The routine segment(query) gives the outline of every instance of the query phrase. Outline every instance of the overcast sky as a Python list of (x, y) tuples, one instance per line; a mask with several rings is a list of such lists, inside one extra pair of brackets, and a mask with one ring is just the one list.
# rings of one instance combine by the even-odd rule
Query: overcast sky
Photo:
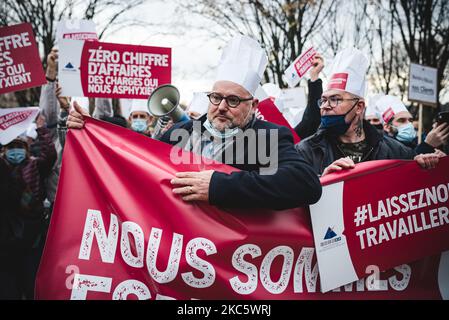
[[(172, 84), (180, 89), (182, 102), (189, 103), (193, 96), (193, 92), (209, 90), (213, 84), (216, 66), (221, 55), (223, 40), (216, 39), (212, 30), (219, 30), (214, 23), (200, 16), (191, 14), (182, 14), (176, 10), (176, 1), (166, 1), (152, 0), (148, 3), (126, 13), (125, 17), (132, 20), (147, 21), (148, 25), (144, 27), (127, 27), (104, 37), (102, 41), (128, 44), (172, 47)], [(329, 52), (322, 52), (325, 59), (325, 68), (322, 75), (325, 84), (327, 74), (332, 61), (332, 57)], [(449, 94), (444, 97), (440, 97), (442, 103), (449, 101)], [(185, 27), (183, 22), (187, 22), (190, 27)], [(307, 48), (313, 44), (306, 44)], [(367, 48), (359, 48), (363, 51)]]

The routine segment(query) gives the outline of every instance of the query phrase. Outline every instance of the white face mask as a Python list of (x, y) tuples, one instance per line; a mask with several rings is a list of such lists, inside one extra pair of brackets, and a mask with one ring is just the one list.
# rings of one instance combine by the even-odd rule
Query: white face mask
[(203, 125), (208, 132), (213, 136), (219, 138), (224, 139), (237, 135), (238, 131), (239, 133), (239, 128), (237, 127), (235, 127), (231, 129), (225, 129), (224, 133), (220, 131), (215, 128), (207, 118)]
[[(209, 133), (215, 137), (225, 139), (234, 136), (238, 133), (240, 129), (239, 127), (235, 127), (231, 129), (227, 129), (223, 132), (220, 131), (215, 128), (209, 120), (207, 117), (206, 120), (203, 125)], [(251, 114), (252, 108), (250, 108), (243, 122), (245, 124), (248, 118)]]

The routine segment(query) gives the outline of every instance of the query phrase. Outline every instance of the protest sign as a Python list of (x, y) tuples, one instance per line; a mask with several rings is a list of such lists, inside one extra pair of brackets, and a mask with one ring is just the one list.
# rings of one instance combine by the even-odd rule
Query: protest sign
[[(255, 210), (223, 210), (203, 202), (188, 203), (173, 194), (170, 181), (178, 171), (196, 171), (200, 168), (194, 164), (173, 164), (170, 158), (173, 146), (143, 136), (126, 129), (87, 117), (83, 130), (69, 130), (65, 146), (57, 196), (47, 240), (37, 279), (36, 298), (43, 299), (240, 299), (440, 299), (449, 297), (449, 254), (436, 255), (414, 263), (401, 265), (383, 273), (369, 273), (367, 278), (325, 294), (321, 293), (310, 219), (306, 207), (281, 211)], [(238, 169), (212, 162), (204, 168), (230, 173)]]
[(39, 107), (28, 107), (24, 108), (10, 108), (0, 109), (0, 144), (5, 145), (10, 142), (18, 136), (26, 131), (29, 126), (35, 119), (39, 112)]
[(311, 47), (294, 61), (286, 70), (284, 74), (284, 78), (291, 89), (296, 86), (302, 78), (312, 66), (312, 62), (314, 57), (316, 53), (315, 48)]
[(106, 98), (118, 98), (147, 99), (155, 88), (163, 84), (169, 84), (171, 80), (171, 48), (116, 44), (93, 41), (65, 40), (60, 40), (59, 51), (59, 79), (61, 84), (63, 96), (80, 96)]
[(437, 96), (438, 92), (437, 85), (437, 77), (438, 69), (413, 63), (410, 64), (409, 75), (408, 98), (409, 101), (413, 101), (430, 105), (437, 105)]
[(424, 170), (414, 161), (385, 160), (358, 164), (356, 168), (340, 174), (322, 178), (323, 194), (319, 202), (310, 207), (312, 223), (321, 280), (321, 289), (325, 292), (362, 278), (370, 268), (378, 268), (381, 272), (403, 263), (408, 263), (449, 249), (449, 211), (448, 207), (449, 185), (449, 157), (443, 157), (435, 169)]
[(38, 48), (35, 41), (31, 25), (26, 23), (0, 28), (0, 94), (9, 92), (18, 91), (33, 87), (40, 86), (46, 83), (45, 75), (42, 66), (39, 55)]

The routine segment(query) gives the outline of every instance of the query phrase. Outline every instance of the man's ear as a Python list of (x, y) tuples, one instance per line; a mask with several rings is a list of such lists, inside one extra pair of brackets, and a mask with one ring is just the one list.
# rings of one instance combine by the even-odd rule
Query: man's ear
[(254, 97), (252, 104), (252, 108), (253, 110), (257, 109), (257, 108), (259, 104), (259, 100), (255, 98)]
[(365, 111), (365, 106), (366, 108), (365, 101), (363, 100), (361, 100), (357, 103), (356, 114), (363, 114)]

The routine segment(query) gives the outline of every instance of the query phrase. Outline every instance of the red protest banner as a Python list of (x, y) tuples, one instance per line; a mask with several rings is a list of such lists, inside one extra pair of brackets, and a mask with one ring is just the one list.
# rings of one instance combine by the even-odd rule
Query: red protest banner
[[(198, 164), (172, 164), (170, 157), (171, 146), (145, 137), (126, 129), (93, 119), (87, 118), (84, 130), (69, 130), (66, 141), (56, 203), (37, 280), (36, 298), (43, 299), (316, 299), (448, 299), (449, 279), (439, 276), (439, 271), (449, 269), (449, 255), (431, 257), (415, 263), (402, 265), (383, 273), (368, 274), (368, 278), (326, 294), (321, 294), (309, 215), (305, 208), (281, 211), (225, 211), (203, 203), (186, 203), (172, 193), (170, 181), (176, 172), (198, 170)], [(237, 170), (221, 164), (211, 164), (206, 168), (228, 172)]]
[(17, 25), (0, 28), (0, 94), (8, 92), (18, 91), (42, 85), (46, 83), (45, 75), (41, 63), (37, 46), (34, 37), (31, 25), (27, 23), (23, 23)]
[(92, 41), (60, 40), (60, 80), (63, 90), (62, 94), (74, 96), (113, 98), (147, 99), (154, 89), (163, 84), (171, 83), (171, 48), (128, 45)]
[(289, 128), (293, 136), (294, 142), (295, 144), (300, 142), (300, 138), (295, 131), (284, 117), (272, 100), (271, 98), (267, 98), (259, 103), (258, 110), (256, 114), (259, 119), (271, 122)]
[(361, 163), (354, 169), (342, 174), (323, 178), (323, 195), (319, 202), (311, 207), (312, 221), (323, 288), (326, 291), (364, 277), (367, 269), (375, 267), (382, 271), (399, 264), (414, 261), (449, 249), (449, 157), (443, 157), (435, 169), (425, 171), (414, 161), (403, 161), (391, 160)]

